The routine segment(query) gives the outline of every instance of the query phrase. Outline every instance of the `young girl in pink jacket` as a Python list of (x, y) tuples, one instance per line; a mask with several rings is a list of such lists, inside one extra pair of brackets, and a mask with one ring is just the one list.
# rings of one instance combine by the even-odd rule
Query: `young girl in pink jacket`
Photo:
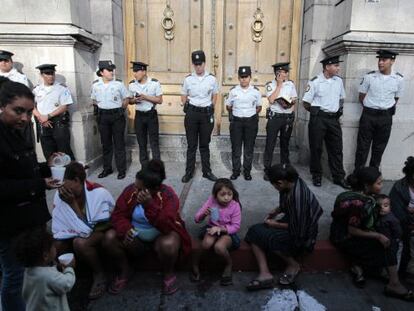
[(195, 222), (199, 223), (208, 217), (208, 222), (207, 226), (203, 227), (200, 237), (202, 239), (201, 248), (201, 252), (194, 253), (192, 272), (190, 277), (192, 281), (196, 282), (200, 280), (200, 275), (199, 264), (201, 255), (214, 247), (215, 253), (222, 257), (226, 264), (221, 279), (220, 284), (224, 286), (232, 284), (232, 260), (229, 251), (239, 248), (240, 244), (240, 240), (237, 234), (240, 228), (241, 220), (241, 206), (239, 200), (239, 195), (231, 181), (226, 178), (220, 178), (215, 183), (213, 187), (212, 194), (209, 198), (195, 215)]

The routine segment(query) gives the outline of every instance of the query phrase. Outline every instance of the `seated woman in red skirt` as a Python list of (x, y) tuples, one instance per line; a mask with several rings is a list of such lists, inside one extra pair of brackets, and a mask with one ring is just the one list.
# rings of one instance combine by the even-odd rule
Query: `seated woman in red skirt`
[(106, 233), (106, 242), (111, 245), (112, 255), (116, 256), (118, 260), (120, 273), (117, 280), (110, 290), (114, 295), (125, 287), (131, 272), (127, 257), (127, 253), (137, 254), (149, 248), (153, 247), (159, 258), (163, 267), (164, 276), (163, 283), (163, 293), (172, 294), (177, 291), (176, 278), (174, 267), (181, 249), (183, 255), (188, 255), (191, 251), (191, 239), (179, 214), (179, 199), (172, 188), (162, 183), (166, 177), (164, 165), (160, 160), (151, 160), (142, 170), (137, 173), (135, 183), (126, 187), (116, 202), (116, 206), (111, 218), (113, 228)]

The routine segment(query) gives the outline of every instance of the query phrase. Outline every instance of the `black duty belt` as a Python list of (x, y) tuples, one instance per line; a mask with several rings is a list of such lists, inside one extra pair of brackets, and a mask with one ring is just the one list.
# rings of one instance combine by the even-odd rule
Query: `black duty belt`
[(233, 120), (236, 121), (248, 121), (253, 119), (257, 119), (257, 114), (252, 115), (254, 116), (248, 117), (238, 117), (233, 115)]
[(201, 107), (195, 106), (191, 104), (188, 104), (188, 111), (191, 111), (203, 113), (210, 113), (214, 110), (213, 109), (212, 105), (205, 107)]
[(146, 115), (150, 115), (156, 113), (156, 111), (153, 107), (151, 110), (145, 111), (136, 110), (136, 112), (137, 114), (145, 116)]
[(318, 116), (320, 116), (328, 118), (338, 118), (338, 112), (327, 112), (320, 110), (319, 109)]
[(363, 108), (363, 113), (369, 114), (370, 115), (379, 116), (383, 116), (392, 115), (392, 114), (394, 107), (388, 108), (390, 109), (385, 109), (383, 110), (366, 107)]
[(99, 114), (118, 114), (122, 112), (122, 113), (124, 112), (124, 108), (105, 109), (99, 108), (98, 111)]

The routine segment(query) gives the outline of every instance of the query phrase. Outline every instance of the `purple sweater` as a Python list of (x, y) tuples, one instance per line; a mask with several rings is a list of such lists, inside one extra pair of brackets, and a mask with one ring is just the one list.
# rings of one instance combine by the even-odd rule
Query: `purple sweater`
[(240, 228), (241, 220), (241, 211), (240, 204), (233, 200), (226, 206), (221, 206), (212, 195), (209, 198), (198, 211), (195, 216), (195, 222), (200, 223), (203, 219), (203, 217), (208, 208), (218, 207), (220, 216), (218, 221), (214, 222), (209, 219), (208, 225), (212, 226), (216, 226), (225, 227), (228, 233), (229, 234), (233, 234), (238, 232)]

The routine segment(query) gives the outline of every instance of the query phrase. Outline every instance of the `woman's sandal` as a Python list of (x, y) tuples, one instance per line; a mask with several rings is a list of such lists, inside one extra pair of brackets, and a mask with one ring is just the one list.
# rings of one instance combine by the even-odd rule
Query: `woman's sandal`
[(363, 272), (361, 268), (357, 268), (354, 266), (352, 266), (350, 271), (352, 275), (355, 286), (359, 288), (363, 288), (365, 285), (366, 281), (363, 275)]
[(100, 280), (93, 283), (89, 294), (88, 297), (90, 300), (94, 300), (99, 298), (105, 293), (106, 289), (106, 280)]
[(296, 278), (300, 271), (297, 271), (297, 272), (293, 274), (289, 273), (285, 273), (280, 276), (279, 280), (279, 284), (281, 285), (288, 286), (294, 284)]
[(124, 278), (116, 277), (110, 286), (108, 290), (109, 293), (115, 295), (119, 294), (126, 286), (128, 282), (128, 278)]
[(233, 284), (232, 276), (231, 274), (226, 276), (223, 275), (220, 280), (220, 285), (224, 286), (228, 286)]
[(163, 291), (162, 289), (163, 294), (167, 295), (171, 295), (175, 293), (178, 289), (178, 288), (176, 284), (177, 280), (177, 277), (174, 275), (168, 278), (164, 278), (163, 283)]
[(384, 290), (384, 295), (390, 297), (395, 298), (409, 302), (414, 302), (414, 294), (411, 290), (407, 290), (407, 292), (403, 293), (398, 293), (392, 290), (391, 290), (387, 287), (385, 287)]
[(250, 291), (255, 291), (263, 289), (269, 289), (274, 287), (274, 280), (272, 277), (271, 279), (263, 280), (255, 279), (249, 282), (249, 283), (246, 287), (247, 290)]

